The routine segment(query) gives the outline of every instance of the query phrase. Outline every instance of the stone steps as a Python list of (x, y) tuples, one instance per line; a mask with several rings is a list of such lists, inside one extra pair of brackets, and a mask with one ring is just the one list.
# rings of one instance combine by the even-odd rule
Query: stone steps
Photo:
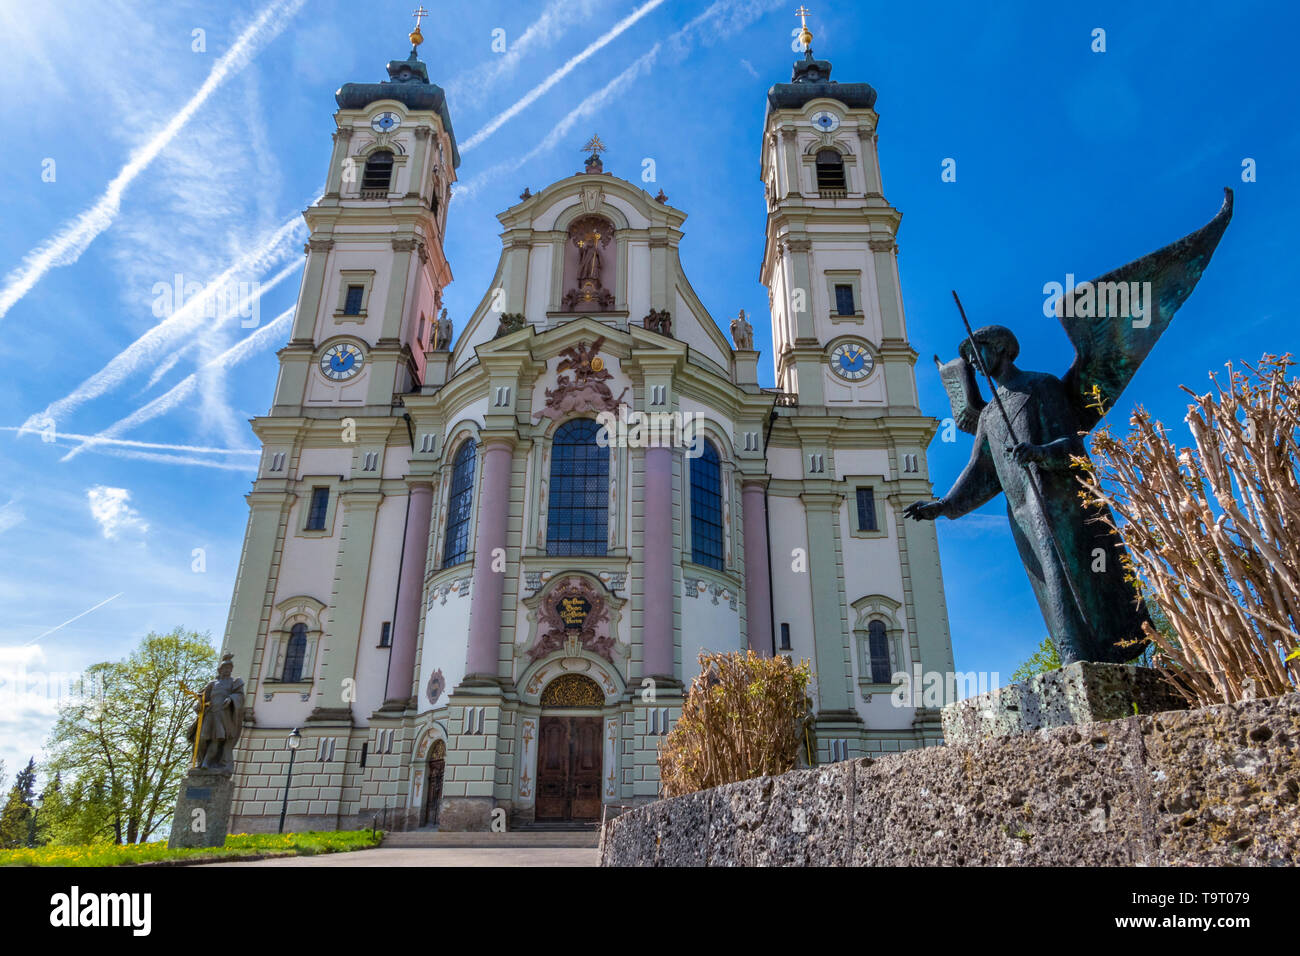
[(598, 828), (589, 830), (549, 831), (467, 832), (410, 831), (386, 833), (381, 846), (390, 848), (598, 848), (600, 835)]

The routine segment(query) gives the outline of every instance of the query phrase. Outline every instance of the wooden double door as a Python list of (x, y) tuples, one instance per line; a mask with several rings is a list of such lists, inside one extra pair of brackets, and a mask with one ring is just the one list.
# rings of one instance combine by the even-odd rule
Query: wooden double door
[(537, 790), (535, 817), (537, 821), (582, 821), (599, 819), (601, 806), (602, 766), (602, 718), (596, 717), (544, 716), (540, 718), (538, 749)]

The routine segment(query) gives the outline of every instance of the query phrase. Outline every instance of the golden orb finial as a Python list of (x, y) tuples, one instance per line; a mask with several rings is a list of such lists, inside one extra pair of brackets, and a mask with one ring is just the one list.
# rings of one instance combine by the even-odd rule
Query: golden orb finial
[(812, 12), (802, 5), (795, 11), (795, 15), (799, 17), (801, 21), (801, 31), (799, 36), (799, 40), (802, 46), (806, 49), (810, 47), (813, 39), (813, 35), (807, 26), (806, 17)]
[(421, 4), (412, 14), (416, 20), (416, 24), (415, 28), (409, 35), (409, 39), (412, 44), (413, 48), (418, 47), (423, 41), (423, 35), (420, 29), (420, 22), (422, 18), (430, 14)]

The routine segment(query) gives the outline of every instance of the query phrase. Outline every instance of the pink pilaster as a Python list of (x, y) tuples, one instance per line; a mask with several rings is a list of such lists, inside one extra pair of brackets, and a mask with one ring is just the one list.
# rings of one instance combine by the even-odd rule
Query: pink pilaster
[(398, 599), (393, 626), (386, 695), (389, 700), (405, 701), (412, 694), (418, 626), (425, 568), (425, 560), (431, 522), (433, 490), (429, 482), (411, 483), (398, 590)]
[(672, 557), (672, 449), (653, 447), (645, 451), (644, 533), (642, 539), (642, 549), (645, 601), (643, 621), (644, 676), (675, 677), (674, 666)]
[(482, 441), (482, 480), (477, 501), (477, 531), (474, 551), (467, 670), (466, 678), (497, 680), (504, 586), (504, 572), (493, 570), (494, 555), (505, 551), (507, 518), (509, 507), (513, 438), (505, 436), (485, 436)]
[(742, 487), (742, 503), (744, 538), (744, 576), (746, 593), (747, 633), (748, 648), (766, 657), (772, 653), (773, 643), (771, 612), (771, 589), (767, 529), (765, 517), (765, 479), (761, 481), (745, 481)]

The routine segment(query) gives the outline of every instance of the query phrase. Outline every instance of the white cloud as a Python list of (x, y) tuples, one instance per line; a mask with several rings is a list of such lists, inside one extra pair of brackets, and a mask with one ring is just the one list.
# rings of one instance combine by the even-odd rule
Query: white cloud
[(97, 485), (88, 489), (86, 494), (92, 516), (100, 526), (105, 538), (112, 539), (127, 531), (147, 532), (149, 527), (136, 510), (129, 506), (130, 492), (126, 489)]

